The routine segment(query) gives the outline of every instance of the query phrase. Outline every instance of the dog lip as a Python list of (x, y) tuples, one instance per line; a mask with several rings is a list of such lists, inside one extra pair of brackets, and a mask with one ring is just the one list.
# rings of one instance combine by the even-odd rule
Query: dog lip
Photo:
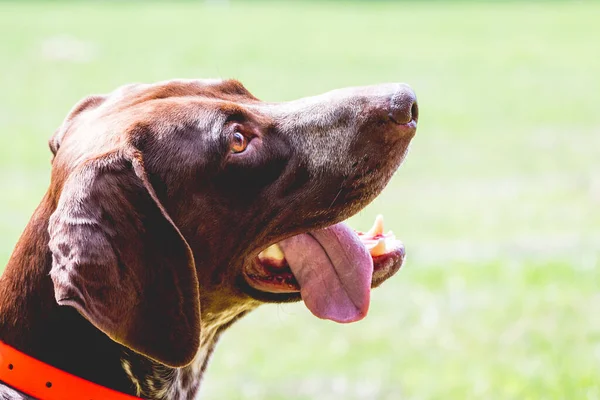
[[(300, 286), (285, 258), (284, 254), (278, 244), (278, 242), (268, 247), (252, 258), (251, 263), (243, 268), (242, 275), (246, 282), (252, 289), (267, 294), (292, 294), (300, 292)], [(402, 242), (396, 239), (395, 235), (390, 230), (387, 234), (383, 232), (383, 218), (378, 215), (373, 226), (368, 232), (355, 231), (362, 243), (370, 253), (373, 261), (372, 288), (376, 287), (396, 273), (402, 265), (405, 257), (405, 248)]]
[[(270, 300), (263, 296), (274, 295), (299, 295), (300, 287), (288, 266), (266, 268), (256, 257), (252, 262), (252, 271), (248, 268), (243, 268), (242, 274), (243, 280), (250, 289), (261, 297), (265, 302)], [(372, 257), (374, 266), (371, 288), (376, 288), (399, 271), (404, 264), (405, 258), (405, 250), (404, 246), (399, 246), (391, 251)], [(267, 276), (261, 271), (254, 269), (262, 269), (267, 270), (280, 269), (281, 273)], [(279, 298), (274, 301), (283, 301)]]

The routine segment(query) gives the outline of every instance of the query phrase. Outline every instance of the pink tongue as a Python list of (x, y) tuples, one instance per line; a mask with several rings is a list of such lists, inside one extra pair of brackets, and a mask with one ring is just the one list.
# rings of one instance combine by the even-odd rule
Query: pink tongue
[(366, 315), (369, 307), (370, 297), (370, 291), (373, 269), (372, 258), (353, 230), (343, 223), (339, 223), (321, 230), (295, 236), (279, 243), (293, 273), (301, 288), (301, 295), (308, 309), (317, 317), (343, 323), (358, 321)]

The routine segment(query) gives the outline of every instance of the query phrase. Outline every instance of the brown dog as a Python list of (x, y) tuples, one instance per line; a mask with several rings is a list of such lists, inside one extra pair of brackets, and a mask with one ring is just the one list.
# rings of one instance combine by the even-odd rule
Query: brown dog
[[(339, 222), (358, 212), (379, 194), (402, 161), (416, 129), (417, 107), (413, 91), (404, 84), (391, 84), (337, 90), (318, 96), (285, 103), (265, 103), (253, 97), (238, 81), (180, 80), (159, 83), (127, 85), (108, 95), (88, 97), (76, 105), (50, 141), (53, 158), (51, 185), (16, 247), (0, 283), (0, 340), (43, 362), (114, 390), (151, 399), (192, 399), (198, 391), (200, 380), (218, 337), (235, 320), (265, 302), (303, 301), (316, 316), (340, 322), (355, 322), (367, 313), (370, 291), (398, 270), (405, 254), (400, 243), (382, 234), (379, 222), (369, 234), (357, 234)], [(0, 398), (28, 398), (0, 384)]]

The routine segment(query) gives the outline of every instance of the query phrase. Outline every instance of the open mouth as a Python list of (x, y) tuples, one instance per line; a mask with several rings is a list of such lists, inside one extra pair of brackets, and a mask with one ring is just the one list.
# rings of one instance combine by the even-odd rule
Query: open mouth
[(244, 276), (250, 286), (262, 292), (281, 294), (290, 293), (299, 293), (310, 311), (319, 318), (328, 319), (338, 322), (352, 322), (362, 319), (367, 313), (370, 301), (370, 289), (377, 286), (395, 273), (403, 263), (405, 252), (402, 242), (396, 239), (392, 232), (384, 233), (382, 216), (378, 216), (372, 228), (367, 232), (358, 232), (341, 223), (319, 230), (301, 234), (272, 245), (261, 252), (245, 270)]

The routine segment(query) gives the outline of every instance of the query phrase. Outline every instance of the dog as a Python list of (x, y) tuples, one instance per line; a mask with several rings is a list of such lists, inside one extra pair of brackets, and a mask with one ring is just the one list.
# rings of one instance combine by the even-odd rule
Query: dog
[[(346, 323), (360, 320), (368, 312), (370, 291), (395, 273), (404, 261), (404, 246), (390, 234), (384, 234), (380, 218), (369, 233), (355, 232), (342, 222), (366, 206), (382, 191), (403, 160), (416, 130), (419, 109), (412, 89), (404, 84), (387, 84), (335, 90), (321, 95), (283, 103), (260, 102), (237, 80), (174, 80), (152, 84), (129, 84), (107, 95), (89, 96), (74, 106), (48, 143), (53, 154), (50, 186), (17, 244), (0, 281), (0, 370), (0, 397), (4, 399), (77, 399), (104, 398), (195, 399), (201, 379), (218, 338), (226, 328), (261, 304), (302, 301), (316, 317)], [(28, 364), (38, 372), (26, 371)]]

